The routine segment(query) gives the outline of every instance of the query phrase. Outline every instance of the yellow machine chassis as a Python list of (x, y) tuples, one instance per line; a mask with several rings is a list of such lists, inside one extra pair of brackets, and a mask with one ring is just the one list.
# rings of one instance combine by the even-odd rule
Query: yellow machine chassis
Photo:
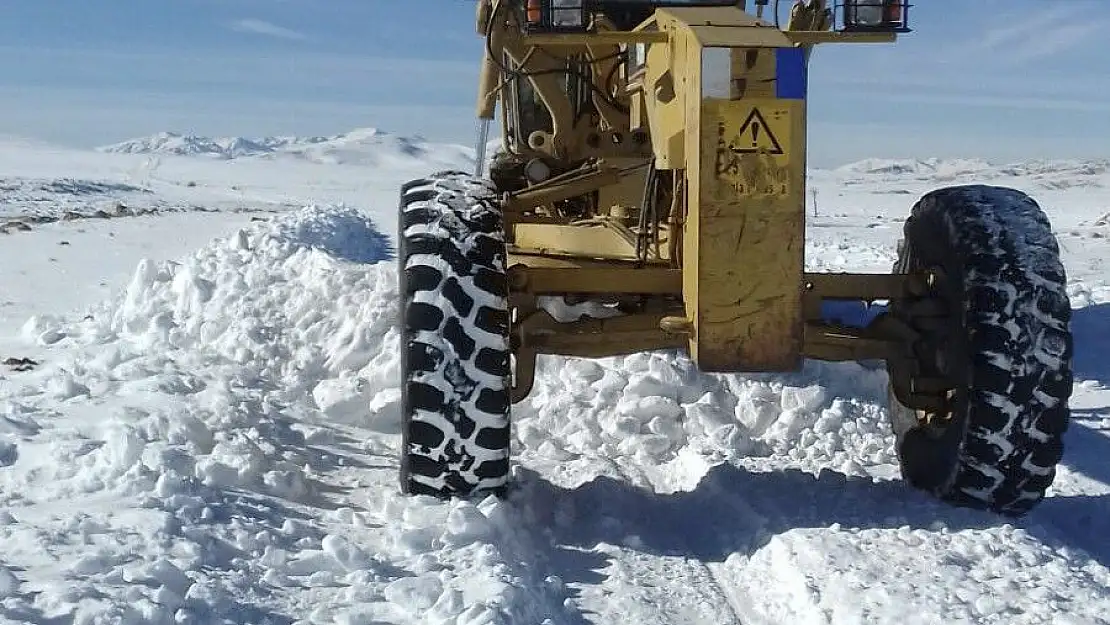
[[(865, 329), (831, 325), (821, 320), (822, 299), (885, 300), (921, 290), (928, 276), (845, 274), (826, 275), (804, 273), (807, 105), (804, 95), (783, 92), (784, 63), (799, 61), (803, 81), (812, 45), (836, 42), (892, 42), (894, 33), (830, 33), (825, 2), (797, 6), (782, 30), (738, 7), (660, 8), (633, 31), (617, 31), (600, 21), (589, 34), (530, 34), (488, 0), (479, 5), (478, 29), (489, 38), (478, 103), (478, 117), (491, 120), (500, 101), (507, 152), (525, 158), (577, 164), (570, 170), (504, 194), (515, 383), (513, 402), (529, 395), (537, 354), (554, 354), (594, 358), (663, 349), (686, 349), (701, 371), (715, 372), (796, 370), (805, 357), (829, 360), (894, 359), (904, 357), (906, 330), (889, 320)], [(597, 116), (586, 124), (576, 120), (558, 71), (573, 59), (589, 58), (601, 76), (616, 74), (606, 61), (629, 49), (638, 51), (640, 64), (632, 71), (619, 73), (622, 108), (594, 93)], [(550, 115), (550, 128), (520, 139), (510, 124), (517, 101), (505, 71), (521, 73), (514, 81), (527, 81)], [(558, 322), (540, 305), (543, 297), (626, 304), (618, 316)], [(644, 232), (645, 184), (651, 170), (663, 186), (657, 219)], [(562, 214), (559, 203), (589, 197), (594, 209), (588, 216)], [(705, 69), (710, 57), (726, 64), (725, 81)]]

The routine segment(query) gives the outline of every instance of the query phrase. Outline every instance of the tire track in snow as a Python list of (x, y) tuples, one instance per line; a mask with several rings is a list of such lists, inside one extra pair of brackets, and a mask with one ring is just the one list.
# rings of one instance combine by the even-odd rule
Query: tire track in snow
[(716, 563), (706, 563), (706, 567), (716, 585), (727, 600), (735, 618), (746, 625), (761, 625), (761, 621), (754, 620), (754, 612), (734, 589), (734, 585), (728, 583), (725, 565)]
[[(690, 510), (684, 503), (643, 506), (636, 500), (661, 501), (673, 496), (658, 491), (644, 472), (631, 475), (627, 466), (619, 471), (620, 481), (598, 480), (565, 490), (528, 469), (515, 499), (537, 517), (535, 526), (553, 528), (543, 559), (576, 595), (571, 602), (592, 623), (624, 622), (695, 625), (752, 625), (744, 598), (722, 573), (722, 565), (708, 560), (748, 547), (747, 533), (728, 529), (731, 522), (748, 529), (752, 521), (761, 525), (760, 517), (734, 500), (721, 507), (700, 511), (700, 515), (722, 519), (713, 523), (713, 534), (693, 533), (686, 522)], [(725, 498), (730, 497), (713, 486)]]

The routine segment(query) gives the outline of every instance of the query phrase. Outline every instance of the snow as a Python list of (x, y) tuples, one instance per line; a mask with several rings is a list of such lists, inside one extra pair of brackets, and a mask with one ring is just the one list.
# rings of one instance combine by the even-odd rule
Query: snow
[[(542, 357), (533, 394), (514, 408), (514, 490), (507, 500), (441, 501), (398, 494), (399, 401), (394, 242), (398, 185), (447, 163), (469, 170), (466, 151), (423, 142), (425, 152), (406, 156), (393, 136), (355, 131), (338, 163), (274, 151), (228, 159), (165, 153), (75, 152), (26, 143), (0, 145), (4, 218), (27, 224), (0, 237), (0, 358), (31, 358), (30, 370), (0, 369), (0, 622), (148, 623), (571, 624), (1110, 623), (1110, 369), (1102, 356), (1110, 346), (1110, 273), (1105, 265), (1110, 172), (1101, 163), (878, 162), (813, 172), (806, 263), (813, 270), (889, 271), (901, 225), (915, 195), (950, 181), (980, 180), (1028, 190), (1044, 205), (1061, 239), (1075, 314), (1077, 383), (1063, 466), (1047, 501), (1018, 521), (940, 504), (900, 482), (885, 407), (886, 371), (869, 363), (807, 363), (799, 373), (704, 375), (676, 352), (590, 360)], [(343, 140), (289, 141), (290, 145), (339, 153)], [(95, 210), (118, 203), (152, 209), (97, 217)]]
[(119, 154), (201, 156), (216, 159), (258, 158), (267, 159), (278, 158), (301, 159), (314, 163), (327, 164), (393, 165), (410, 161), (433, 166), (474, 159), (473, 152), (465, 147), (431, 143), (422, 138), (397, 136), (375, 128), (360, 128), (349, 132), (329, 137), (273, 137), (253, 138), (235, 137), (213, 138), (163, 132), (147, 137), (133, 139), (99, 148), (101, 152)]

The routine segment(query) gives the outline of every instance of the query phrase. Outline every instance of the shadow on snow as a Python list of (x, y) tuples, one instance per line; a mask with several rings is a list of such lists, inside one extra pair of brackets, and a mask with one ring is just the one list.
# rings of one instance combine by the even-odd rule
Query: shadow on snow
[[(537, 543), (551, 545), (536, 563), (570, 583), (596, 584), (604, 580), (609, 557), (595, 548), (601, 543), (620, 545), (645, 553), (723, 563), (732, 554), (752, 555), (776, 536), (794, 529), (826, 528), (839, 523), (843, 528), (880, 529), (914, 528), (930, 530), (938, 522), (951, 531), (992, 528), (1007, 524), (1023, 529), (1050, 547), (1080, 549), (1105, 566), (1110, 566), (1110, 495), (1082, 496), (1050, 496), (1024, 518), (1013, 519), (982, 511), (954, 507), (936, 500), (898, 480), (873, 482), (870, 478), (850, 477), (828, 470), (817, 476), (794, 469), (755, 473), (726, 463), (712, 468), (693, 490), (661, 495), (605, 476), (571, 489), (558, 487), (529, 470), (522, 471), (519, 488), (513, 495), (532, 527), (539, 527)], [(1079, 423), (1069, 435), (1074, 455), (1110, 454), (1110, 440)]]
[(1110, 303), (1092, 305), (1073, 310), (1071, 325), (1075, 339), (1074, 368), (1077, 379), (1095, 380), (1104, 385), (1110, 385)]

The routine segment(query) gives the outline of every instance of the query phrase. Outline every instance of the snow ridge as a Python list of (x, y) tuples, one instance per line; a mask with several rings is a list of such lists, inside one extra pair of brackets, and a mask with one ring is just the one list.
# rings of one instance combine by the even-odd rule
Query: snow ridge
[[(898, 483), (884, 401), (887, 374), (867, 365), (811, 363), (793, 374), (706, 375), (678, 353), (662, 352), (594, 360), (542, 357), (534, 393), (514, 408), (515, 488), (508, 500), (440, 502), (396, 493), (399, 406), (395, 268), (390, 247), (374, 221), (349, 206), (310, 206), (221, 238), (178, 262), (141, 262), (122, 295), (92, 308), (79, 321), (37, 316), (24, 326), (25, 336), (47, 351), (46, 365), (0, 385), (0, 566), (0, 617), (20, 622), (134, 623), (551, 624), (671, 622), (694, 623), (1049, 623), (1065, 613), (1076, 623), (1100, 623), (1110, 611), (1110, 559), (1095, 537), (1074, 548), (1075, 536), (1105, 536), (1105, 521), (1090, 518), (1089, 534), (1063, 535), (1050, 525), (1082, 497), (1055, 497), (1029, 523), (1014, 527), (986, 514), (951, 509)], [(889, 266), (889, 250), (876, 251), (876, 263)]]
[[(95, 307), (78, 323), (38, 316), (24, 326), (26, 336), (67, 356), (24, 379), (21, 389), (0, 391), (0, 411), (13, 426), (33, 433), (55, 405), (78, 425), (75, 431), (52, 430), (44, 439), (25, 438), (1, 450), (11, 469), (0, 474), (0, 554), (34, 583), (0, 572), (9, 602), (0, 607), (0, 616), (33, 615), (35, 621), (69, 613), (76, 622), (162, 623), (273, 622), (294, 614), (313, 622), (414, 624), (432, 621), (487, 624), (564, 620), (563, 587), (519, 564), (533, 548), (516, 509), (495, 499), (444, 505), (395, 493), (395, 467), (338, 475), (366, 464), (359, 457), (391, 454), (374, 435), (396, 434), (399, 424), (395, 314), (396, 274), (387, 240), (362, 213), (346, 207), (310, 207), (218, 241), (177, 263), (141, 262), (123, 296)], [(345, 498), (319, 508), (328, 492), (361, 491), (357, 509)], [(76, 541), (34, 538), (44, 526), (78, 537)], [(34, 510), (56, 507), (59, 521), (34, 517)], [(297, 591), (283, 600), (266, 599), (278, 589)], [(73, 563), (55, 571), (50, 559)]]
[(992, 163), (979, 159), (891, 159), (871, 158), (847, 164), (822, 173), (838, 176), (847, 184), (855, 185), (875, 183), (890, 184), (917, 182), (939, 184), (991, 181), (1013, 185), (1029, 179), (1042, 189), (1063, 190), (1078, 187), (1101, 187), (1107, 184), (1106, 177), (1110, 172), (1110, 160), (1031, 160), (1004, 164)]

